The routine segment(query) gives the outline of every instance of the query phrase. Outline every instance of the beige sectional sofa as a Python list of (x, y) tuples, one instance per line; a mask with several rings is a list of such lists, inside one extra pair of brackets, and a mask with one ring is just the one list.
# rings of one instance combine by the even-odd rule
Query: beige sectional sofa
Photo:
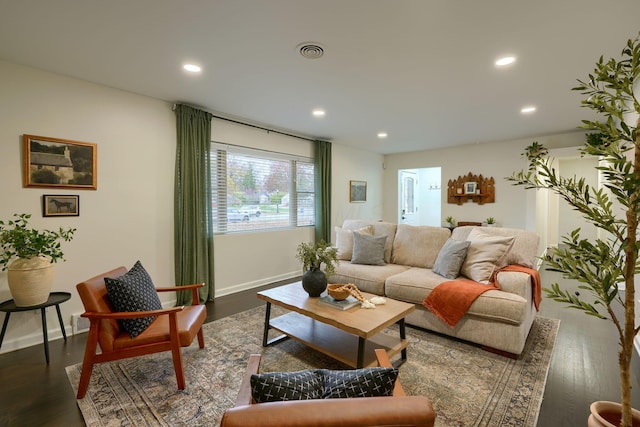
[[(509, 264), (517, 264), (536, 269), (539, 240), (537, 233), (523, 230), (493, 227), (458, 227), (451, 231), (446, 228), (398, 224), (360, 220), (346, 220), (342, 227), (336, 227), (336, 245), (339, 250), (339, 262), (334, 275), (328, 278), (330, 283), (352, 283), (363, 291), (416, 304), (416, 310), (407, 317), (406, 323), (517, 355), (522, 352), (530, 329), (536, 314), (534, 303), (531, 275), (520, 272), (500, 272), (496, 275), (501, 290), (489, 290), (478, 297), (455, 327), (451, 327), (425, 308), (422, 303), (435, 287), (443, 282), (451, 280), (436, 273), (432, 270), (441, 250), (449, 238), (459, 241), (466, 241), (471, 237), (471, 247), (461, 271), (468, 274), (479, 253), (471, 254), (471, 250), (482, 237), (493, 236), (487, 240), (514, 237), (505, 252), (494, 263), (497, 268)], [(354, 239), (353, 230), (360, 230), (357, 239), (360, 243), (363, 235), (386, 236), (383, 265), (372, 265), (351, 263), (352, 257), (361, 255), (354, 253)], [(481, 258), (486, 267), (486, 254), (479, 254)]]

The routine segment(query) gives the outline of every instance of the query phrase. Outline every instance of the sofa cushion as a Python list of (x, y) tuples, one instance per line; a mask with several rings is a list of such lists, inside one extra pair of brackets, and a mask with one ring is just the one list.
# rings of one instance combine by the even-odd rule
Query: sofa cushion
[(357, 231), (364, 234), (373, 235), (373, 227), (369, 225), (355, 230), (346, 230), (340, 227), (335, 227), (336, 239), (337, 255), (338, 260), (345, 260), (349, 261), (352, 257), (353, 247), (353, 232)]
[[(505, 264), (518, 264), (530, 268), (536, 268), (538, 256), (538, 250), (540, 237), (536, 232), (526, 230), (498, 227), (482, 227), (481, 230), (486, 234), (494, 236), (514, 236), (515, 240), (505, 260)], [(457, 240), (466, 240), (469, 234), (475, 227), (458, 227), (453, 230), (452, 237)]]
[(423, 226), (415, 226), (404, 224), (398, 224), (396, 233), (393, 244), (392, 259), (392, 263), (410, 266), (428, 268), (432, 268), (441, 249), (450, 236), (450, 230), (441, 227)]
[[(140, 262), (138, 260), (129, 271), (120, 277), (104, 279), (108, 297), (115, 311), (120, 312), (149, 311), (162, 309), (161, 303), (154, 285), (150, 277)], [(134, 338), (144, 331), (156, 318), (156, 316), (128, 319), (118, 319), (120, 326)]]
[[(527, 309), (531, 306), (531, 302), (519, 295), (497, 290), (489, 290), (476, 299), (469, 309), (466, 315), (471, 315), (485, 319), (518, 325), (523, 322), (527, 313)], [(437, 285), (449, 280), (428, 269), (414, 267), (387, 278), (385, 285), (386, 296), (390, 298), (421, 305), (424, 300)]]
[(385, 244), (387, 237), (385, 236), (374, 236), (365, 234), (355, 231), (353, 234), (354, 245), (353, 246), (353, 252), (351, 262), (354, 264), (381, 265), (385, 265), (384, 254)]
[(433, 267), (434, 272), (448, 279), (455, 279), (459, 274), (462, 265), (465, 259), (470, 242), (468, 241), (459, 241), (451, 239), (448, 239), (440, 251)]
[(386, 264), (391, 262), (391, 256), (395, 234), (396, 234), (397, 224), (387, 222), (366, 220), (347, 219), (343, 223), (342, 229), (353, 230), (370, 225), (373, 227), (373, 235), (383, 235), (388, 236), (385, 245), (385, 253), (384, 255)]
[(351, 283), (356, 285), (361, 291), (371, 293), (378, 295), (384, 295), (385, 280), (390, 276), (407, 270), (410, 267), (392, 264), (388, 264), (380, 266), (376, 266), (357, 264), (353, 264), (349, 262), (339, 261), (334, 274), (327, 279), (331, 283)]
[(465, 260), (461, 268), (461, 274), (470, 279), (480, 283), (487, 284), (492, 280), (492, 276), (496, 268), (503, 266), (508, 252), (512, 245), (514, 240), (514, 236), (493, 236), (486, 234), (478, 228), (474, 228), (469, 234), (467, 238), (470, 243)]

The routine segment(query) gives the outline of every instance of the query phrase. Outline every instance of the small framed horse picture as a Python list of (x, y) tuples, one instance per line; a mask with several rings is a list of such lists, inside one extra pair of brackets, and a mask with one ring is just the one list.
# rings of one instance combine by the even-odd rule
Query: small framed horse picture
[(43, 217), (64, 216), (79, 216), (79, 195), (43, 195)]

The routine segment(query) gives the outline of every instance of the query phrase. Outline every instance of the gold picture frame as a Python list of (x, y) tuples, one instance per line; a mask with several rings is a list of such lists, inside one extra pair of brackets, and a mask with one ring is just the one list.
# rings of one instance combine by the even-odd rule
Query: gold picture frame
[(71, 188), (97, 190), (97, 144), (93, 143), (74, 141), (63, 139), (24, 134), (23, 139), (23, 187)]
[(351, 180), (350, 183), (349, 193), (350, 197), (350, 203), (362, 203), (366, 202), (367, 198), (367, 182), (363, 181)]

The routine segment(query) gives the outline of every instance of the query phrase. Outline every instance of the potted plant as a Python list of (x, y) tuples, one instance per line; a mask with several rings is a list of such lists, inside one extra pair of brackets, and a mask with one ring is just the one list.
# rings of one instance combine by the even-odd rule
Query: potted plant
[[(301, 243), (297, 248), (296, 258), (302, 262), (304, 271), (302, 279), (302, 285), (305, 290), (312, 297), (319, 297), (322, 292), (326, 289), (327, 283), (326, 275), (334, 274), (337, 261), (337, 249), (323, 240), (315, 243)], [(324, 271), (320, 268), (324, 265)]]
[(488, 227), (494, 227), (496, 224), (495, 218), (493, 217), (489, 217), (485, 220)]
[[(529, 162), (528, 170), (515, 173), (508, 179), (527, 188), (546, 188), (559, 195), (587, 220), (603, 231), (603, 237), (590, 241), (580, 237), (580, 228), (563, 237), (564, 246), (544, 258), (551, 270), (561, 272), (563, 277), (576, 280), (595, 297), (595, 303), (591, 304), (580, 299), (579, 295), (561, 289), (557, 283), (545, 289), (546, 296), (598, 318), (611, 320), (618, 334), (620, 347), (618, 358), (621, 393), (621, 404), (609, 402), (593, 402), (588, 426), (625, 426), (640, 425), (640, 413), (631, 407), (630, 364), (633, 356), (634, 338), (639, 330), (635, 325), (635, 290), (634, 275), (639, 271), (637, 230), (640, 219), (640, 135), (638, 131), (640, 103), (633, 89), (640, 73), (640, 36), (633, 40), (629, 40), (622, 52), (620, 60), (599, 58), (593, 73), (584, 81), (579, 80), (579, 86), (573, 88), (587, 97), (581, 104), (603, 115), (603, 121), (584, 120), (582, 128), (590, 130), (581, 152), (583, 156), (593, 156), (601, 160), (598, 167), (604, 189), (591, 187), (581, 178), (566, 178), (558, 175), (547, 156), (548, 152), (544, 146), (535, 142), (527, 148), (524, 154)], [(614, 416), (609, 418), (598, 412), (603, 407)], [(627, 123), (630, 116), (635, 116), (634, 123)], [(612, 406), (616, 408), (618, 414), (612, 413)], [(619, 317), (620, 307), (625, 315)], [(624, 293), (619, 287), (624, 282)]]
[(15, 219), (6, 221), (0, 221), (0, 264), (3, 270), (8, 270), (7, 278), (12, 296), (17, 306), (29, 306), (41, 304), (47, 301), (53, 282), (52, 264), (60, 260), (64, 260), (60, 240), (71, 241), (76, 228), (63, 229), (62, 227), (57, 231), (44, 230), (40, 231), (29, 227), (30, 214), (14, 214)]
[(455, 227), (455, 219), (451, 216), (446, 216), (444, 222), (445, 220), (446, 227), (451, 229)]

